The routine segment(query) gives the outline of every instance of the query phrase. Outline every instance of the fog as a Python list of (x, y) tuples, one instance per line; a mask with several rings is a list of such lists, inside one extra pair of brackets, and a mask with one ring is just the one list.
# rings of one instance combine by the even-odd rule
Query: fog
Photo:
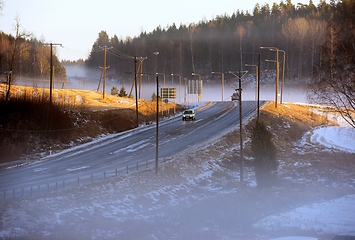
[[(180, 85), (178, 76), (172, 77), (166, 74), (165, 85), (163, 75), (158, 75), (159, 79), (159, 88), (163, 87), (176, 88), (176, 99), (169, 99), (169, 101), (180, 103), (188, 103), (192, 104), (197, 102), (218, 101), (222, 101), (222, 95), (224, 101), (230, 101), (232, 95), (238, 87), (237, 79), (232, 77), (228, 78), (226, 73), (223, 93), (220, 78), (215, 76), (213, 79), (203, 80), (203, 84), (202, 93), (199, 100), (197, 95), (188, 94), (184, 95), (184, 79)], [(59, 80), (54, 79), (54, 88), (90, 90), (96, 91), (99, 85), (101, 74), (101, 69), (94, 70), (79, 66), (66, 66), (67, 76), (67, 81)], [(135, 88), (132, 88), (134, 79), (134, 74), (128, 74), (118, 79), (111, 77), (112, 75), (108, 70), (106, 80), (106, 93), (110, 95), (112, 86), (120, 89), (123, 85), (128, 95), (132, 89), (133, 97), (135, 95)], [(299, 87), (290, 87), (286, 80), (283, 92), (282, 102), (292, 102), (307, 103), (306, 90)], [(144, 75), (142, 79), (142, 84), (139, 83), (141, 79), (137, 78), (138, 85), (137, 90), (139, 97), (146, 100), (151, 100), (152, 94), (156, 92), (155, 75), (148, 76)], [(253, 73), (243, 77), (242, 86), (242, 100), (257, 100), (256, 86)], [(260, 91), (260, 100), (275, 100), (275, 92), (274, 77), (269, 77), (266, 81), (261, 78)], [(20, 85), (34, 87), (49, 87), (49, 79), (35, 79), (22, 76), (17, 76), (15, 84)], [(103, 78), (98, 91), (103, 91)], [(279, 93), (278, 101), (280, 102), (281, 97)], [(278, 91), (281, 92), (281, 83)]]

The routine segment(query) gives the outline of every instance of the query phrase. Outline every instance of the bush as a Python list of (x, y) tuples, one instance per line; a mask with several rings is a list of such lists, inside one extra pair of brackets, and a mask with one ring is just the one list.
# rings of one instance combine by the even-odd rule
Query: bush
[(116, 96), (118, 96), (118, 91), (117, 86), (116, 88), (115, 86), (111, 88), (111, 95)]
[(257, 121), (255, 125), (252, 129), (251, 144), (252, 155), (254, 159), (254, 164), (255, 174), (257, 182), (258, 187), (267, 187), (271, 186), (276, 183), (277, 175), (278, 162), (276, 160), (276, 148), (272, 140), (272, 135), (270, 131), (268, 131), (265, 124)]

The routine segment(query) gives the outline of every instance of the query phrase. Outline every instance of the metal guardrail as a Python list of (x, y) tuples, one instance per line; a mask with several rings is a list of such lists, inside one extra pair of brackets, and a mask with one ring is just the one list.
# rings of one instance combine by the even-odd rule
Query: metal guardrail
[[(48, 183), (41, 184), (37, 186), (26, 187), (19, 189), (5, 190), (0, 192), (0, 199), (9, 199), (21, 197), (31, 196), (39, 194), (44, 194), (57, 191), (64, 190), (87, 184), (90, 184), (102, 181), (103, 180), (110, 179), (127, 174), (133, 172), (137, 172), (140, 170), (147, 169), (155, 167), (155, 159), (130, 165), (128, 165), (125, 167), (97, 174), (87, 175), (82, 177), (74, 178), (56, 182)], [(159, 162), (163, 162), (173, 159), (171, 158), (167, 158), (159, 159)]]

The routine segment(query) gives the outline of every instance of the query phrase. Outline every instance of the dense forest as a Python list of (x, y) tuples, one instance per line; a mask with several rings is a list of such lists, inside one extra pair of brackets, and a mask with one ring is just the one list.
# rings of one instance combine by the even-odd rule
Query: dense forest
[[(142, 72), (153, 75), (158, 72), (168, 75), (173, 73), (186, 77), (190, 77), (192, 72), (198, 73), (204, 79), (210, 79), (212, 71), (222, 72), (246, 70), (245, 64), (257, 64), (257, 53), (261, 54), (262, 70), (275, 69), (275, 62), (266, 63), (265, 59), (275, 59), (275, 52), (260, 49), (261, 45), (280, 49), (279, 59), (280, 63), (286, 54), (286, 79), (297, 82), (313, 78), (321, 65), (322, 59), (326, 56), (322, 49), (326, 44), (331, 25), (341, 25), (343, 20), (333, 17), (337, 14), (341, 16), (345, 5), (351, 5), (354, 0), (330, 1), (321, 0), (317, 6), (310, 0), (308, 4), (292, 4), (291, 0), (285, 2), (275, 3), (271, 6), (267, 4), (262, 5), (256, 4), (252, 13), (237, 10), (231, 15), (216, 16), (213, 20), (201, 20), (200, 22), (177, 26), (173, 24), (164, 28), (159, 26), (151, 32), (144, 32), (134, 38), (119, 39), (115, 34), (112, 38), (103, 30), (98, 34), (98, 38), (94, 41), (91, 52), (85, 62), (88, 67), (95, 69), (103, 65), (105, 46), (107, 50), (106, 58), (110, 76), (119, 80), (128, 78), (126, 72), (134, 72), (133, 56), (142, 57)], [(38, 78), (48, 78), (50, 71), (50, 46), (17, 28), (16, 36), (0, 32), (0, 72), (5, 73), (11, 71), (13, 76), (20, 75)], [(74, 63), (67, 61), (59, 62), (54, 47), (53, 58), (55, 78), (66, 78), (65, 65)], [(83, 65), (83, 60), (79, 59), (75, 64)], [(2, 74), (1, 81), (6, 81), (6, 74)]]
[[(257, 64), (257, 53), (261, 53), (263, 69), (274, 69), (274, 63), (265, 64), (265, 59), (275, 59), (275, 53), (270, 51), (260, 49), (261, 46), (275, 47), (286, 52), (286, 77), (290, 79), (308, 79), (312, 77), (320, 63), (321, 49), (325, 41), (327, 26), (330, 22), (335, 12), (339, 11), (341, 3), (349, 2), (349, 0), (336, 3), (332, 0), (329, 4), (322, 0), (316, 7), (311, 0), (306, 4), (293, 5), (291, 0), (279, 4), (275, 3), (271, 6), (267, 4), (261, 6), (256, 4), (252, 13), (237, 10), (232, 16), (225, 15), (216, 17), (212, 20), (203, 20), (198, 23), (177, 26), (173, 24), (164, 28), (158, 26), (152, 33), (142, 32), (137, 38), (118, 39), (117, 34), (110, 38), (105, 31), (101, 31), (93, 45), (86, 63), (89, 67), (96, 68), (103, 65), (103, 47), (107, 46), (107, 62), (110, 67), (111, 74), (115, 74), (118, 78), (128, 71), (133, 71), (133, 61), (127, 56), (137, 56), (147, 58), (143, 63), (143, 72), (150, 74), (160, 72), (169, 75), (173, 73), (186, 77), (190, 77), (192, 72), (198, 73), (205, 79), (211, 78), (211, 71), (225, 72), (230, 71), (245, 70), (245, 64)], [(283, 55), (280, 51), (279, 61), (283, 61)], [(159, 56), (152, 54), (159, 52)]]

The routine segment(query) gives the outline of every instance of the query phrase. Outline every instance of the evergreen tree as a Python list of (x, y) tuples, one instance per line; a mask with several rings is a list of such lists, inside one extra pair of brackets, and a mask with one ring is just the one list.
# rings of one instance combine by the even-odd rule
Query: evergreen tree
[(128, 94), (127, 93), (123, 85), (121, 86), (123, 87), (121, 87), (119, 92), (118, 95), (120, 97), (127, 97)]
[(157, 96), (155, 92), (153, 92), (151, 98), (152, 101), (156, 101)]
[(277, 177), (277, 173), (278, 163), (276, 160), (276, 149), (274, 144), (272, 141), (272, 135), (270, 131), (268, 131), (265, 124), (261, 122), (256, 122), (256, 125), (252, 129), (251, 145), (252, 153), (254, 160), (255, 175), (256, 177), (258, 187), (268, 187), (273, 185), (276, 181)]
[(111, 95), (116, 96), (118, 96), (118, 91), (117, 86), (116, 88), (115, 86), (111, 88)]

